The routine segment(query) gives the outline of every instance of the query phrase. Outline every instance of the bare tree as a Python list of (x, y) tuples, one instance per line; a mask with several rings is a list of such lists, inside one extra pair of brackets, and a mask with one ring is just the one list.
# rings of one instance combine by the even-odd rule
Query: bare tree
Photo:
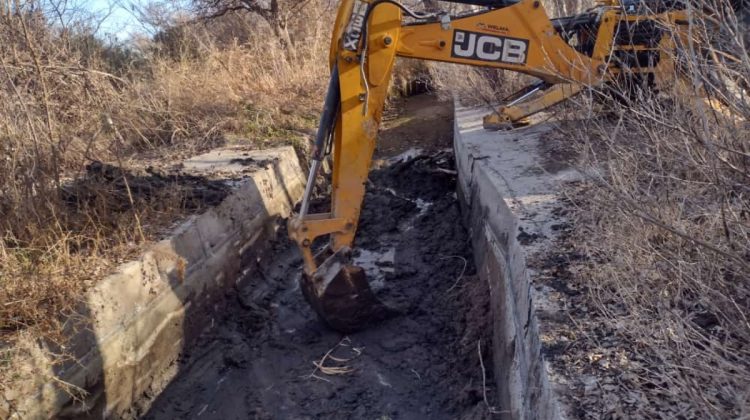
[(194, 4), (198, 12), (203, 18), (208, 19), (219, 17), (228, 13), (239, 12), (247, 12), (255, 14), (267, 21), (276, 36), (285, 48), (290, 59), (294, 59), (296, 55), (296, 46), (290, 30), (290, 23), (293, 16), (314, 0), (196, 0)]

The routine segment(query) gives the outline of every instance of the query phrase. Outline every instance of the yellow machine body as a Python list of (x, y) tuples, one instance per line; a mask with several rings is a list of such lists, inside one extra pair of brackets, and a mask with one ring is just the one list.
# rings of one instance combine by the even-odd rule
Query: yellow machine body
[[(620, 3), (604, 3), (591, 11), (592, 21), (574, 42), (566, 38), (565, 22), (551, 20), (539, 0), (523, 0), (507, 6), (453, 18), (444, 14), (434, 15), (426, 22), (404, 23), (402, 9), (396, 2), (377, 0), (341, 0), (332, 35), (330, 62), (335, 78), (330, 86), (339, 90), (338, 104), (326, 104), (338, 110), (331, 120), (330, 134), (333, 156), (331, 213), (307, 215), (307, 206), (289, 222), (289, 235), (300, 247), (304, 260), (306, 295), (323, 319), (336, 329), (353, 330), (359, 326), (338, 324), (331, 318), (341, 319), (351, 316), (336, 306), (324, 307), (319, 304), (338, 273), (321, 273), (321, 269), (339, 271), (346, 265), (346, 255), (353, 244), (381, 118), (396, 56), (502, 69), (532, 75), (540, 80), (539, 88), (529, 90), (524, 101), (512, 101), (485, 118), (485, 127), (493, 128), (522, 121), (526, 117), (568, 99), (585, 89), (594, 88), (615, 81), (625, 73), (629, 75), (642, 73), (658, 86), (668, 85), (675, 74), (673, 53), (676, 44), (684, 40), (685, 15), (682, 11), (629, 15)], [(622, 41), (623, 25), (644, 25), (643, 21), (669, 30), (658, 30), (659, 39), (647, 39), (641, 46), (632, 39)], [(356, 286), (345, 275), (336, 296), (346, 296), (346, 287), (354, 295), (361, 292), (361, 282)], [(327, 247), (315, 256), (312, 242), (323, 235), (331, 235)], [(317, 170), (315, 165), (309, 183), (314, 183)], [(645, 66), (642, 57), (648, 58)]]

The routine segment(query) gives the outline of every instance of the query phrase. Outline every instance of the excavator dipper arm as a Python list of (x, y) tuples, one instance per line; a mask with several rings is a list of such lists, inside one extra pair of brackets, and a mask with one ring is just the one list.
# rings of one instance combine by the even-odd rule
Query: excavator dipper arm
[[(468, 4), (505, 5), (498, 8), (453, 19), (442, 13), (420, 14), (411, 12), (395, 0), (341, 0), (334, 28), (330, 52), (331, 80), (313, 152), (313, 162), (301, 210), (289, 223), (289, 235), (300, 247), (305, 262), (301, 287), (308, 301), (322, 319), (335, 329), (344, 332), (354, 331), (386, 316), (390, 310), (375, 298), (360, 268), (350, 265), (350, 254), (358, 223), (368, 175), (394, 63), (397, 56), (511, 70), (537, 77), (548, 87), (541, 97), (528, 103), (502, 108), (489, 123), (516, 120), (577, 93), (581, 86), (601, 85), (608, 75), (605, 61), (609, 55), (617, 22), (615, 8), (603, 8), (599, 18), (596, 41), (590, 54), (582, 54), (563, 40), (538, 0), (524, 0), (511, 4), (494, 1), (460, 1)], [(332, 142), (333, 159), (331, 204), (330, 213), (309, 214), (310, 199), (323, 155)], [(315, 239), (329, 234), (328, 246), (316, 253), (312, 250)], [(415, 23), (403, 24), (403, 13), (416, 19)]]

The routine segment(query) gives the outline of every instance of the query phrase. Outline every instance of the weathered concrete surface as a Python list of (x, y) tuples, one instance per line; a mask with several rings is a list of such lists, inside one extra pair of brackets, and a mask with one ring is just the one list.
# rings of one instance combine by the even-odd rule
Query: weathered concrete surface
[[(546, 168), (539, 150), (540, 139), (552, 129), (551, 123), (539, 123), (525, 128), (497, 132), (487, 131), (482, 128), (482, 117), (487, 111), (483, 109), (457, 107), (456, 111), (454, 144), (459, 176), (459, 193), (471, 231), (478, 275), (490, 285), (494, 326), (493, 337), (495, 369), (503, 416), (510, 419), (551, 419), (561, 417), (561, 412), (551, 387), (541, 350), (537, 313), (544, 305), (544, 296), (534, 296), (526, 263), (526, 253), (533, 252), (554, 236), (551, 227), (555, 221), (550, 213), (557, 202), (556, 191), (560, 181), (575, 179), (574, 171), (557, 168)], [(526, 244), (526, 249), (520, 244), (519, 239)]]
[[(213, 323), (212, 314), (224, 293), (253, 273), (247, 269), (264, 249), (265, 239), (274, 234), (275, 218), (288, 216), (295, 202), (300, 198), (304, 187), (304, 178), (293, 148), (285, 147), (261, 152), (224, 149), (196, 157), (185, 163), (185, 170), (191, 173), (230, 180), (233, 192), (218, 206), (181, 224), (170, 237), (155, 244), (137, 260), (123, 265), (114, 273), (89, 290), (84, 313), (89, 315), (85, 327), (77, 329), (67, 351), (77, 356), (76, 361), (61, 367), (51, 365), (48, 353), (53, 350), (28, 342), (25, 360), (17, 361), (18, 373), (13, 394), (6, 397), (7, 417), (28, 419), (58, 417), (91, 418), (122, 417), (144, 393), (157, 394), (177, 372), (169, 370), (182, 352), (200, 332)], [(73, 392), (82, 391), (82, 401), (75, 402), (63, 388)]]

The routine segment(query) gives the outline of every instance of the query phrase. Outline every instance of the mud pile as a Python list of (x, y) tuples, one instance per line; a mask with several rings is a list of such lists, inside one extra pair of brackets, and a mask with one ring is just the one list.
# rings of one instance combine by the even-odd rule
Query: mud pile
[[(297, 419), (320, 418), (416, 419), (473, 419), (488, 418), (496, 394), (491, 370), (488, 288), (475, 276), (468, 233), (463, 226), (455, 193), (455, 177), (452, 154), (444, 152), (398, 161), (371, 174), (356, 245), (356, 260), (366, 269), (376, 295), (399, 310), (399, 314), (364, 331), (345, 337), (325, 327), (304, 300), (297, 284), (303, 263), (293, 244), (288, 241), (282, 227), (270, 257), (258, 262), (257, 274), (228, 297), (214, 328), (200, 337), (198, 345), (186, 350), (176, 377), (156, 400), (145, 395), (140, 408), (135, 408), (132, 416), (153, 419), (191, 418), (212, 419)], [(481, 352), (486, 372), (478, 360)]]

